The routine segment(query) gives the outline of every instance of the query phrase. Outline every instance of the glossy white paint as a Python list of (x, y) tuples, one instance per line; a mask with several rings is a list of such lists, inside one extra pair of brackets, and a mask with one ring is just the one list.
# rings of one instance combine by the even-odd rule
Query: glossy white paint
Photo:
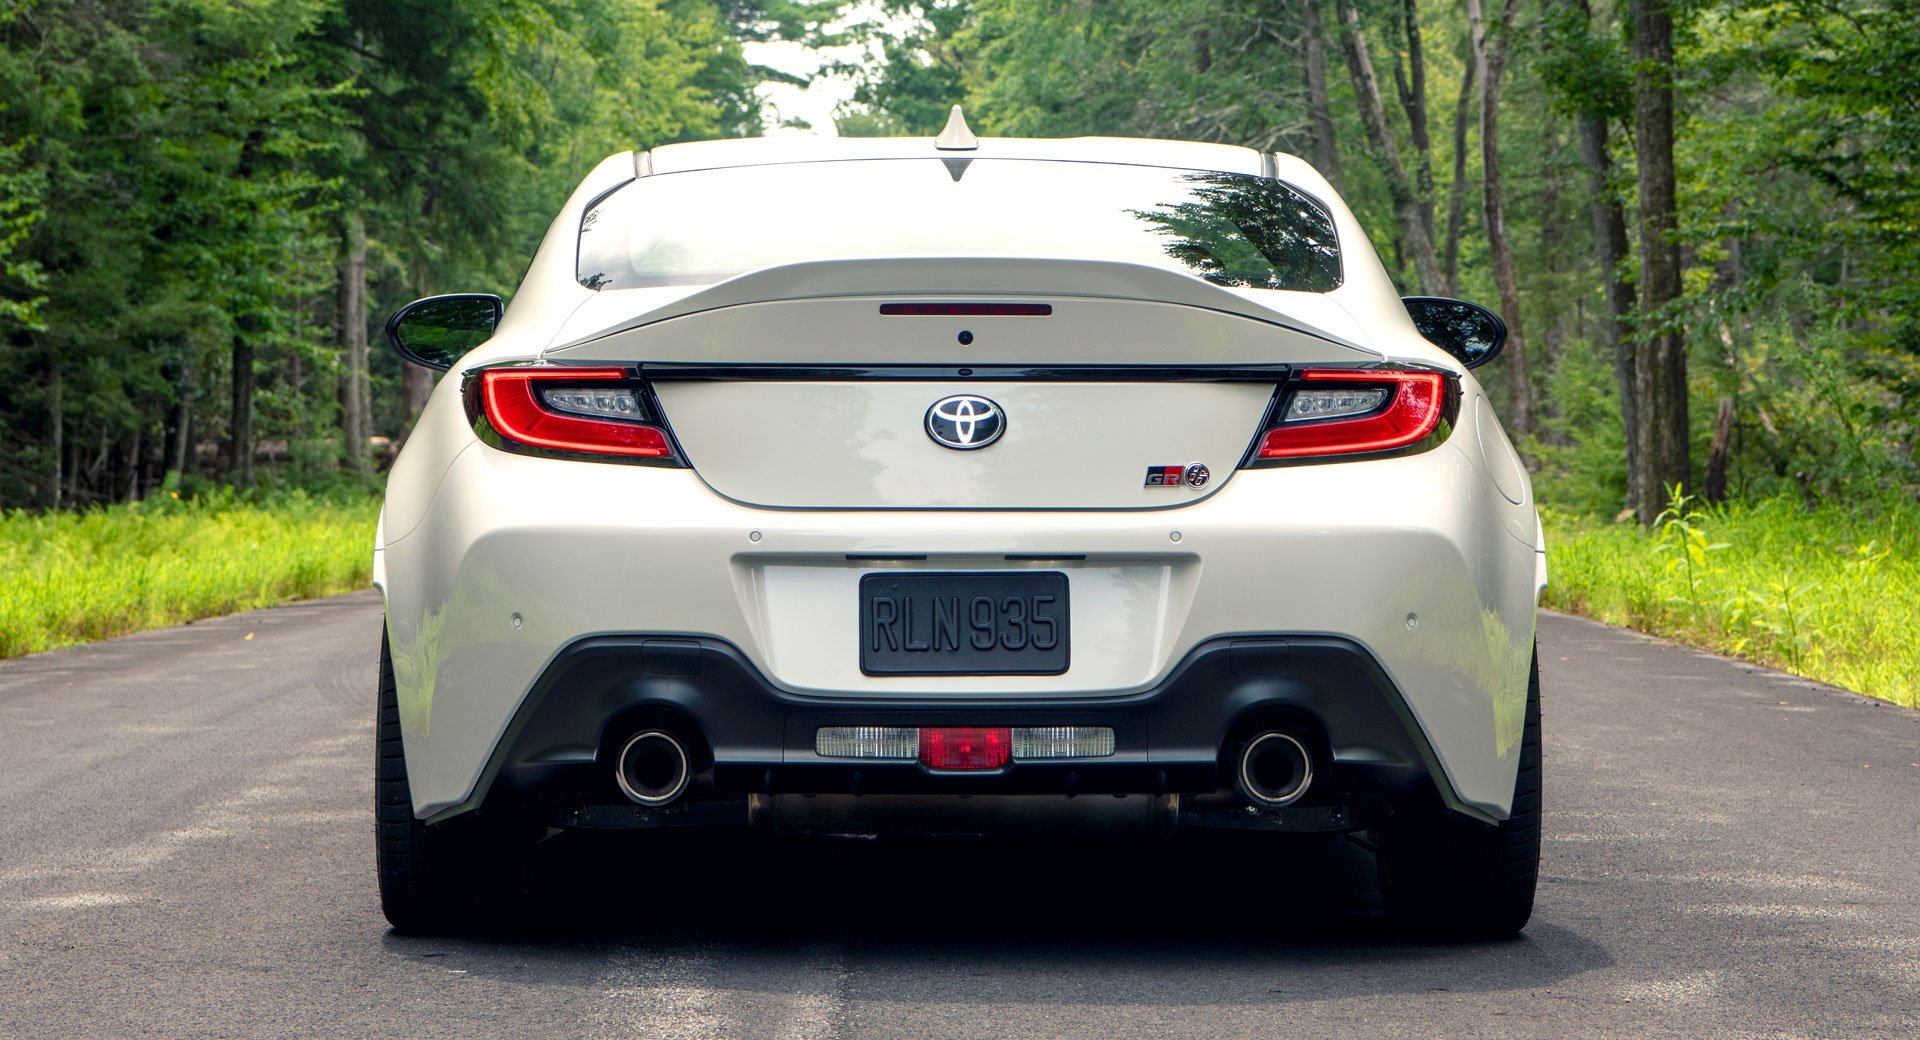
[[(1405, 692), (1463, 798), (1503, 815), (1512, 785), (1536, 590), (1534, 547), (1508, 535), (1497, 513), (1508, 505), (1455, 440), (1432, 452), (1399, 459), (1242, 472), (1222, 493), (1171, 512), (773, 511), (738, 506), (713, 494), (689, 471), (540, 460), (479, 447), (460, 455), (422, 524), (384, 549), (392, 637), (418, 810), (426, 814), (464, 799), (520, 698), (557, 649), (585, 635), (636, 631), (716, 636), (735, 643), (774, 681), (799, 692), (1095, 694), (1138, 689), (1160, 677), (1188, 648), (1213, 635), (1251, 632), (1326, 633), (1352, 637), (1373, 651)], [(853, 587), (859, 573), (884, 567), (1004, 569), (1006, 554), (1086, 554), (1066, 569), (1073, 580), (1075, 663), (1064, 676), (872, 678), (857, 674)], [(926, 554), (926, 562), (848, 564), (848, 554)]]
[[(1032, 467), (1003, 490), (957, 453), (939, 454), (919, 431), (920, 411), (956, 384), (942, 382), (834, 389), (779, 383), (722, 392), (713, 384), (662, 384), (663, 399), (701, 471), (546, 460), (500, 452), (473, 439), (456, 375), (439, 384), (392, 473), (376, 551), (376, 575), (386, 597), (415, 812), (427, 817), (465, 800), (518, 704), (557, 650), (587, 635), (630, 632), (706, 635), (734, 642), (771, 680), (796, 693), (1082, 696), (1139, 690), (1158, 680), (1193, 646), (1216, 635), (1270, 632), (1343, 635), (1368, 648), (1403, 692), (1461, 798), (1495, 818), (1506, 815), (1516, 769), (1535, 605), (1546, 575), (1527, 476), (1469, 373), (1458, 424), (1440, 448), (1404, 458), (1244, 471), (1208, 460), (1219, 483), (1175, 510), (977, 508), (1044, 503), (1043, 478), (1053, 475), (1089, 506), (1139, 505), (1138, 478), (1108, 491), (1104, 481), (1134, 452), (1216, 452), (1252, 440), (1261, 390), (1229, 384), (1167, 389), (1176, 422), (1108, 454), (1074, 438), (1071, 419), (1137, 404), (1136, 388), (1054, 386), (1060, 405), (1032, 386), (995, 386), (990, 396), (1036, 413), (1061, 412), (1059, 459), (1012, 438), (993, 449)], [(875, 289), (876, 267), (853, 262), (747, 275), (718, 287), (591, 293), (573, 281), (573, 231), (586, 204), (634, 175), (725, 162), (929, 153), (930, 142), (687, 145), (608, 159), (581, 185), (555, 222), (496, 336), (457, 367), (535, 358), (842, 363), (1216, 363), (1381, 358), (1460, 368), (1415, 332), (1357, 223), (1327, 185), (1299, 160), (1213, 146), (1107, 141), (983, 142), (980, 154), (1162, 161), (1256, 172), (1269, 167), (1329, 203), (1345, 250), (1347, 283), (1325, 295), (1222, 290), (1194, 279), (1114, 265), (1001, 261), (1045, 281), (1016, 284), (979, 261), (896, 262), (895, 281)], [(894, 566), (923, 569), (1044, 567), (1066, 571), (1073, 591), (1073, 665), (1058, 677), (866, 677), (858, 671), (853, 588), (862, 572)], [(873, 294), (930, 292), (944, 267), (966, 293), (1047, 294), (1071, 334), (1051, 338), (1019, 319), (972, 320), (978, 349), (962, 352), (944, 319), (879, 318)], [(836, 484), (813, 498), (788, 471), (835, 440), (871, 471), (834, 473)], [(775, 446), (759, 445), (793, 403), (836, 409)], [(848, 562), (848, 554), (924, 554), (911, 563)], [(1055, 564), (1005, 560), (1007, 554), (1085, 557)], [(869, 504), (976, 508), (834, 509)], [(1141, 456), (1132, 467), (1194, 461)], [(813, 508), (757, 508), (746, 501)]]
[[(984, 381), (955, 379), (941, 381), (739, 382), (664, 382), (656, 388), (671, 426), (699, 476), (718, 493), (742, 504), (808, 508), (1162, 508), (1185, 504), (1216, 491), (1230, 479), (1270, 404), (1274, 383), (1211, 383)], [(934, 402), (953, 394), (983, 395), (1002, 411), (1005, 433), (989, 450), (959, 451), (938, 445), (922, 430), (925, 413)], [(1186, 466), (1199, 461), (1213, 474), (1203, 488), (1144, 486), (1147, 466)]]

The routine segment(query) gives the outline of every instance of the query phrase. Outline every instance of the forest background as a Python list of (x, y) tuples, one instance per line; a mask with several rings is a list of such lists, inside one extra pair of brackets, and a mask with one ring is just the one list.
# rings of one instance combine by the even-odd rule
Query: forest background
[[(957, 101), (981, 134), (1161, 136), (1238, 143), (1306, 156), (1343, 191), (1407, 294), (1460, 296), (1494, 306), (1514, 330), (1506, 355), (1481, 374), (1527, 458), (1555, 542), (1555, 602), (1912, 701), (1920, 664), (1909, 647), (1920, 582), (1920, 5), (1904, 0), (196, 0), (0, 0), (0, 556), (0, 654), (111, 632), (111, 624), (24, 637), (29, 613), (67, 610), (47, 547), (72, 543), (61, 511), (254, 508), (290, 493), (340, 503), (356, 525), (432, 379), (368, 342), (395, 306), (433, 291), (510, 291), (570, 187), (604, 154), (684, 140), (772, 131), (760, 87), (794, 77), (747, 61), (747, 44), (780, 39), (857, 57), (822, 69), (852, 84), (833, 127), (840, 134), (935, 134)], [(109, 559), (119, 538), (110, 522), (95, 534)]]

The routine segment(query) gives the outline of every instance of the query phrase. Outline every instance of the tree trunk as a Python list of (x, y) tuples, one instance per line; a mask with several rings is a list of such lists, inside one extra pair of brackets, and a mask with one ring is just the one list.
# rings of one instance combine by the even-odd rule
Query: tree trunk
[(1727, 496), (1727, 470), (1729, 461), (1734, 412), (1734, 400), (1730, 397), (1722, 397), (1719, 402), (1715, 429), (1711, 443), (1704, 479), (1704, 496), (1707, 502), (1717, 504), (1725, 501)]
[(1311, 132), (1313, 164), (1337, 191), (1342, 191), (1339, 159), (1326, 82), (1324, 40), (1318, 0), (1303, 0), (1300, 6), (1309, 121)]
[(241, 330), (233, 336), (231, 372), (232, 394), (229, 437), (231, 445), (228, 472), (229, 481), (236, 487), (247, 488), (254, 486), (254, 435), (253, 412), (254, 386), (254, 350), (243, 320)]
[(1581, 152), (1588, 164), (1598, 264), (1603, 274), (1608, 315), (1603, 330), (1613, 361), (1625, 440), (1628, 483), (1627, 508), (1637, 510), (1637, 489), (1643, 484), (1637, 428), (1638, 398), (1636, 376), (1637, 352), (1633, 338), (1633, 317), (1636, 306), (1636, 291), (1626, 269), (1629, 243), (1623, 204), (1612, 186), (1607, 142), (1608, 130), (1605, 117), (1584, 115), (1580, 117)]
[[(1581, 159), (1586, 166), (1597, 263), (1603, 278), (1608, 315), (1602, 330), (1612, 357), (1625, 437), (1628, 493), (1626, 509), (1638, 513), (1637, 489), (1642, 483), (1637, 435), (1636, 347), (1632, 336), (1637, 293), (1625, 267), (1630, 245), (1623, 203), (1613, 182), (1609, 144), (1610, 126), (1604, 111), (1589, 104), (1580, 106), (1576, 114), (1576, 140)], [(1584, 27), (1590, 23), (1588, 0), (1568, 0)]]
[(123, 457), (123, 466), (118, 487), (115, 493), (115, 500), (123, 502), (134, 501), (138, 496), (141, 469), (140, 464), (144, 454), (143, 439), (140, 430), (136, 429), (131, 435), (128, 446)]
[(57, 510), (63, 507), (65, 443), (62, 373), (56, 358), (51, 366), (47, 401), (52, 468), (49, 492), (50, 508)]
[(84, 477), (75, 483), (70, 496), (74, 503), (78, 505), (82, 483), (90, 503), (110, 498), (112, 488), (110, 463), (113, 445), (106, 430), (100, 429), (98, 446), (93, 460), (85, 469), (83, 474), (76, 472), (76, 477)]
[[(1562, 293), (1561, 268), (1561, 247), (1564, 238), (1556, 233), (1561, 226), (1559, 213), (1565, 169), (1564, 144), (1555, 114), (1550, 108), (1543, 133), (1545, 143), (1542, 167), (1542, 185), (1539, 208), (1544, 226), (1541, 247), (1541, 266), (1548, 292), (1546, 320), (1540, 330), (1544, 378), (1551, 380), (1558, 367), (1566, 336), (1566, 314), (1572, 301)], [(1556, 416), (1557, 410), (1550, 393), (1542, 396), (1540, 407), (1548, 417)]]
[(433, 378), (430, 371), (417, 365), (406, 362), (403, 366), (402, 381), (404, 424), (395, 446), (396, 450), (403, 445), (411, 433), (414, 422), (424, 406), (433, 386)]
[(1532, 431), (1532, 397), (1520, 306), (1510, 241), (1505, 224), (1504, 199), (1498, 152), (1498, 120), (1501, 83), (1517, 0), (1505, 0), (1500, 22), (1489, 29), (1484, 22), (1480, 0), (1468, 0), (1470, 27), (1481, 82), (1480, 113), (1484, 218), (1501, 311), (1510, 332), (1505, 354), (1509, 372), (1509, 401), (1507, 423), (1517, 440), (1527, 437)]
[(1477, 61), (1469, 60), (1465, 65), (1457, 101), (1453, 125), (1453, 169), (1445, 249), (1444, 294), (1456, 298), (1460, 295), (1459, 280), (1459, 249), (1465, 214), (1467, 130), (1476, 81)]
[(368, 447), (370, 438), (367, 321), (365, 295), (367, 251), (364, 219), (356, 212), (345, 219), (336, 311), (337, 339), (346, 367), (343, 394), (343, 423), (344, 461), (355, 471), (365, 473), (369, 467)]
[(1403, 239), (1414, 263), (1418, 291), (1425, 296), (1437, 292), (1441, 282), (1434, 244), (1421, 217), (1422, 205), (1403, 164), (1386, 118), (1380, 87), (1371, 62), (1364, 33), (1352, 0), (1341, 0), (1339, 12), (1345, 29), (1343, 42), (1363, 121), (1374, 149), (1388, 178)]
[(1422, 38), (1415, 0), (1403, 0), (1403, 18), (1407, 49), (1407, 73), (1403, 77), (1401, 63), (1396, 59), (1394, 66), (1396, 85), (1401, 103), (1409, 123), (1411, 144), (1414, 150), (1415, 185), (1420, 202), (1422, 222), (1429, 242), (1436, 239), (1433, 207), (1434, 187), (1426, 96), (1426, 77)]
[(188, 471), (188, 466), (195, 461), (191, 406), (184, 397), (178, 404), (175, 422), (176, 430), (176, 438), (173, 448), (173, 453), (167, 464), (168, 468), (184, 478)]
[(164, 430), (162, 437), (157, 440), (150, 438), (137, 438), (137, 452), (135, 462), (135, 484), (132, 499), (144, 499), (156, 483), (154, 475), (154, 461), (164, 457)]
[(1541, 378), (1549, 387), (1534, 399), (1536, 424), (1543, 442), (1560, 447), (1569, 444), (1569, 434), (1560, 400), (1553, 391), (1561, 374), (1568, 337), (1578, 334), (1578, 323), (1584, 313), (1584, 300), (1567, 289), (1564, 225), (1560, 209), (1567, 182), (1566, 146), (1555, 109), (1548, 108), (1543, 133), (1545, 140), (1539, 210), (1545, 225), (1541, 237), (1541, 278), (1535, 285), (1544, 284), (1544, 312), (1544, 323), (1536, 327), (1542, 347), (1539, 357)]
[(1669, 0), (1630, 0), (1633, 29), (1635, 148), (1637, 160), (1640, 231), (1640, 331), (1634, 376), (1637, 400), (1635, 433), (1642, 462), (1640, 479), (1634, 490), (1639, 520), (1650, 525), (1667, 503), (1666, 486), (1687, 483), (1690, 477), (1686, 356), (1677, 317), (1672, 311), (1681, 294), (1681, 263), (1676, 238), (1676, 184), (1673, 153), (1672, 22)]

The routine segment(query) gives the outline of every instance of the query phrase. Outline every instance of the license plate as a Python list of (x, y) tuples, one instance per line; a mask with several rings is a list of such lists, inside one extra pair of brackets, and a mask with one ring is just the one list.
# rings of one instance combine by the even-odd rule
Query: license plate
[(1059, 572), (969, 573), (882, 573), (865, 574), (860, 581), (860, 660), (863, 673), (873, 675), (1049, 675), (1065, 673), (1069, 665), (1069, 613), (1067, 576)]

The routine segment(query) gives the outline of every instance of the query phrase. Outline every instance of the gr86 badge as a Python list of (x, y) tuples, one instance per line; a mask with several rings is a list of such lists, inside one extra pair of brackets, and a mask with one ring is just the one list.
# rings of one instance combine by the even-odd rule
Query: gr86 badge
[(1204, 488), (1210, 477), (1210, 472), (1204, 464), (1196, 462), (1187, 465), (1153, 466), (1147, 468), (1144, 487), (1173, 487), (1186, 486), (1195, 489)]

